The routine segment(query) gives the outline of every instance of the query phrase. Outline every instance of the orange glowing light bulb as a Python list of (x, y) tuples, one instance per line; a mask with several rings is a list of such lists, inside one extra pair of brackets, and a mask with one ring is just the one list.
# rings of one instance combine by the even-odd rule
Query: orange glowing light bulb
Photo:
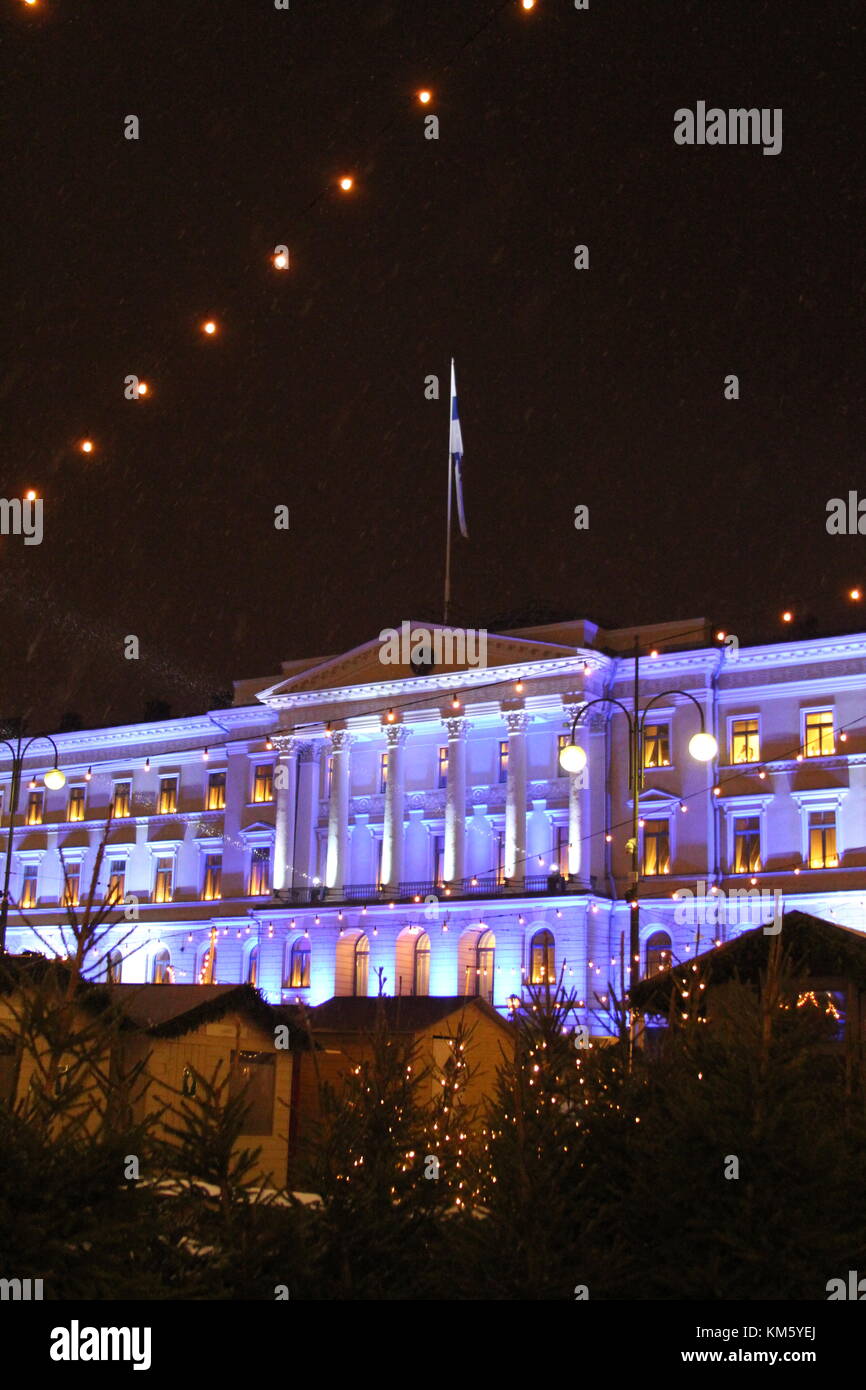
[(793, 613), (789, 610), (785, 610), (781, 616), (781, 620), (786, 623), (789, 623), (793, 621)]
[(86, 454), (92, 453), (94, 449), (94, 445), (92, 441), (88, 439), (82, 441), (80, 447), (82, 452)]
[(29, 489), (25, 495), (25, 500), (29, 500), (32, 501), (36, 499), (37, 495), (35, 490)]
[(211, 336), (215, 334), (217, 330), (217, 326), (214, 320), (208, 320), (203, 323), (202, 330), (205, 334)]
[(342, 176), (339, 181), (339, 187), (345, 192), (351, 191), (354, 186), (354, 179), (349, 176)]
[(423, 89), (418, 92), (418, 99), (421, 104), (429, 104), (432, 98), (432, 94), (430, 90), (426, 89)]

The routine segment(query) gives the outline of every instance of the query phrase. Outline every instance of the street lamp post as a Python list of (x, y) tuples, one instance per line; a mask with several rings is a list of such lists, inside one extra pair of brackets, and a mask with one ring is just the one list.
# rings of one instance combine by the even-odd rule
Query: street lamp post
[(66, 778), (58, 766), (58, 748), (50, 735), (35, 735), (23, 743), (20, 733), (14, 745), (6, 739), (0, 739), (0, 746), (5, 746), (12, 755), (12, 771), (7, 839), (2, 900), (0, 904), (0, 955), (5, 954), (13, 841), (14, 818), (17, 806), (24, 760), (31, 746), (43, 738), (51, 744), (54, 755), (54, 765), (44, 776), (43, 781), (51, 790), (65, 786)]
[(639, 652), (636, 642), (634, 657), (634, 683), (633, 710), (629, 711), (619, 700), (607, 695), (591, 700), (580, 709), (574, 719), (569, 743), (561, 750), (560, 763), (565, 770), (572, 773), (581, 772), (587, 764), (587, 753), (575, 742), (578, 725), (594, 705), (615, 705), (625, 714), (629, 736), (629, 788), (632, 800), (631, 887), (625, 898), (630, 903), (629, 960), (629, 991), (633, 989), (640, 977), (639, 899), (638, 894), (640, 871), (639, 838), (639, 796), (644, 784), (643, 743), (646, 716), (655, 704), (672, 695), (682, 696), (694, 703), (700, 718), (700, 731), (693, 736), (689, 744), (690, 755), (698, 762), (709, 762), (717, 755), (718, 747), (715, 737), (706, 731), (703, 709), (694, 696), (682, 690), (666, 690), (653, 697), (639, 713)]

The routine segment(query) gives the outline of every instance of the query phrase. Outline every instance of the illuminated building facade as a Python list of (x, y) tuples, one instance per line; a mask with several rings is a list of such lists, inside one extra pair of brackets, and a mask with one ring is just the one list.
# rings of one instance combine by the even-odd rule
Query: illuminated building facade
[[(629, 915), (630, 826), (625, 715), (596, 704), (576, 736), (589, 756), (585, 773), (564, 774), (558, 759), (579, 708), (607, 694), (633, 708), (633, 642), (640, 644), (640, 710), (658, 693), (677, 689), (646, 716), (642, 748), (640, 928), (643, 973), (651, 973), (772, 916), (774, 889), (786, 906), (862, 930), (866, 925), (866, 634), (745, 648), (715, 638), (700, 620), (609, 632), (581, 620), (486, 636), (486, 666), (383, 664), (380, 637), (340, 656), (287, 663), (279, 676), (237, 682), (234, 706), (194, 717), (56, 736), (66, 787), (52, 791), (41, 784), (40, 744), (27, 761), (15, 823), (9, 950), (59, 948), (64, 892), (73, 904), (85, 896), (110, 803), (115, 808), (99, 889), (124, 895), (124, 916), (112, 930), (111, 976), (127, 981), (254, 982), (270, 1001), (322, 1000), (351, 993), (480, 994), (504, 1012), (525, 981), (562, 980), (578, 1001), (578, 1017), (600, 1032), (597, 997), (619, 986)], [(686, 751), (700, 719), (688, 694), (697, 700), (720, 747), (717, 761), (697, 764)], [(8, 828), (10, 765), (1, 758), (3, 832)]]

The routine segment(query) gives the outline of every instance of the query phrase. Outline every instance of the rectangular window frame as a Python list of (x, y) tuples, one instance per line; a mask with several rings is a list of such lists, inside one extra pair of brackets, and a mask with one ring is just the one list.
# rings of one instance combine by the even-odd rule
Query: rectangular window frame
[(225, 810), (226, 800), (226, 791), (227, 773), (226, 769), (216, 769), (209, 772), (205, 796), (205, 810), (220, 811)]
[(448, 771), (449, 761), (449, 744), (444, 745), (439, 745), (437, 749), (437, 789), (440, 790), (447, 788)]
[[(740, 713), (728, 716), (728, 752), (729, 766), (753, 766), (761, 762), (762, 733), (760, 712)], [(735, 743), (739, 739), (744, 739), (747, 747), (754, 739), (755, 747), (755, 757), (749, 757), (737, 758)], [(735, 725), (755, 722), (757, 727), (754, 731), (736, 732)]]
[[(821, 807), (809, 806), (805, 808), (806, 824), (806, 863), (810, 869), (839, 868), (838, 811), (836, 807)], [(820, 858), (821, 862), (816, 862), (813, 856), (815, 840), (821, 841), (821, 853), (815, 858)], [(830, 817), (830, 821), (822, 825), (813, 825), (813, 818)], [(832, 839), (832, 853), (827, 853), (828, 839)]]
[[(671, 748), (671, 719), (655, 718), (653, 722), (644, 726), (641, 741), (641, 750), (642, 766), (644, 771), (668, 770), (672, 767)], [(656, 760), (650, 761), (650, 757), (653, 752)], [(651, 735), (649, 730), (660, 731)], [(663, 757), (666, 751), (667, 757)]]
[[(644, 818), (644, 823), (640, 828), (640, 852), (641, 878), (669, 877), (672, 872), (673, 850), (672, 837), (672, 816), (654, 813)], [(648, 848), (653, 846), (653, 862), (656, 867), (649, 869)], [(666, 852), (659, 853), (659, 843), (663, 844)], [(650, 827), (664, 827), (660, 832), (654, 829), (650, 831)], [(662, 868), (658, 867), (659, 863), (667, 864)]]
[(179, 790), (179, 776), (175, 774), (160, 775), (157, 796), (157, 815), (177, 815)]
[(132, 779), (127, 777), (113, 780), (111, 803), (112, 819), (117, 820), (131, 818), (132, 788)]
[[(248, 891), (247, 896), (252, 897), (270, 897), (272, 883), (273, 857), (271, 844), (253, 844), (250, 849), (249, 870), (247, 882)], [(267, 884), (262, 892), (262, 883)], [(258, 866), (265, 865), (264, 871)]]
[(202, 901), (222, 901), (222, 886), (223, 854), (221, 850), (210, 850), (205, 852), (203, 858), (201, 897)]
[(252, 776), (250, 805), (261, 805), (272, 804), (274, 800), (274, 760), (267, 762), (257, 762), (252, 765)]
[[(835, 756), (837, 752), (837, 744), (835, 710), (832, 705), (801, 708), (801, 750), (804, 758)], [(830, 722), (817, 727), (821, 731), (818, 740), (818, 750), (814, 748), (815, 740), (813, 736), (810, 745), (809, 728), (808, 729), (810, 716), (823, 716), (830, 715)], [(829, 740), (825, 737), (828, 727), (830, 735)], [(828, 742), (831, 746), (825, 747)]]
[(164, 853), (154, 854), (154, 882), (152, 902), (162, 904), (168, 904), (174, 902), (176, 863), (176, 853)]
[[(763, 870), (764, 856), (763, 852), (764, 844), (764, 833), (763, 816), (761, 812), (753, 809), (739, 811), (730, 817), (730, 873), (739, 877), (743, 876), (760, 874)], [(750, 835), (754, 832), (738, 832), (738, 823), (753, 820), (757, 822), (757, 839), (758, 861), (757, 866), (750, 864), (738, 868), (738, 835), (742, 833)]]

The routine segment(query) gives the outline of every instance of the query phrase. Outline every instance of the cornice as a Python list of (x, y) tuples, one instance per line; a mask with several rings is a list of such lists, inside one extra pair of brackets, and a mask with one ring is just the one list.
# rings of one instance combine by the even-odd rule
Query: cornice
[(609, 666), (610, 659), (597, 652), (577, 648), (575, 656), (537, 661), (525, 660), (519, 664), (484, 668), (470, 668), (422, 677), (380, 681), (359, 685), (340, 686), (308, 691), (297, 691), (278, 694), (272, 691), (261, 691), (258, 698), (273, 708), (286, 710), (305, 708), (318, 705), (338, 705), (372, 701), (393, 702), (401, 695), (421, 699), (428, 694), (433, 704), (436, 694), (458, 690), (468, 692), (483, 687), (492, 688), (522, 680), (524, 684), (549, 677), (567, 676), (572, 679), (588, 665), (592, 674)]

